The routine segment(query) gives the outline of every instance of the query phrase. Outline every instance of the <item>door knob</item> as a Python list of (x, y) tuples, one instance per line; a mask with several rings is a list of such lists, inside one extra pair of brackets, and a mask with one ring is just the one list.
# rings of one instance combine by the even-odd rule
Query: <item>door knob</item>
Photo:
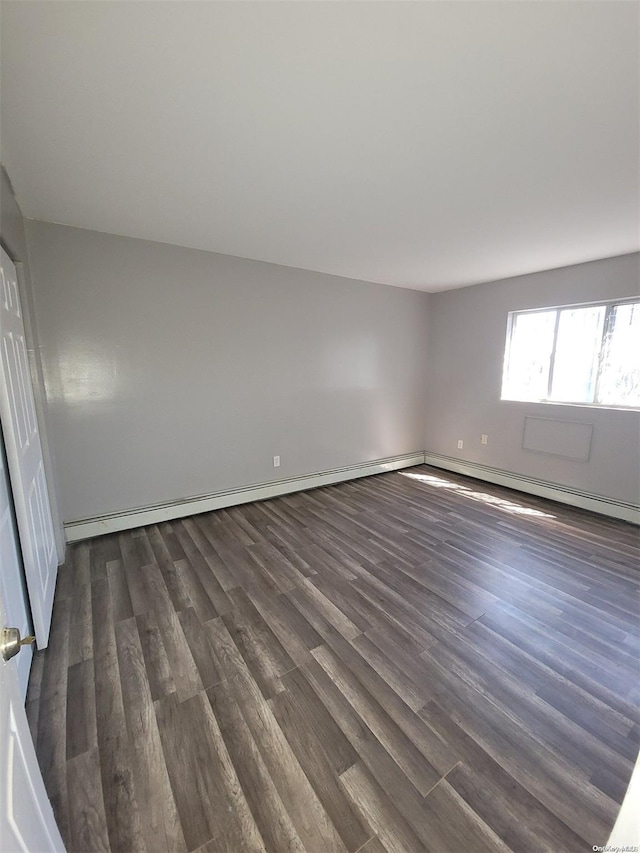
[(23, 645), (28, 645), (35, 642), (35, 636), (27, 636), (21, 640), (19, 628), (12, 628), (4, 627), (0, 633), (0, 651), (5, 661), (9, 660), (16, 655), (17, 655)]

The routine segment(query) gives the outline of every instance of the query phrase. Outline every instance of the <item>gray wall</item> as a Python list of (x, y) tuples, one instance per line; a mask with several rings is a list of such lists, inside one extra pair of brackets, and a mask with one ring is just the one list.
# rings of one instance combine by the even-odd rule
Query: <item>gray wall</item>
[[(215, 254), (44, 223), (26, 223), (50, 417), (50, 436), (59, 466), (62, 512), (66, 521), (423, 450), (427, 353), (427, 294), (349, 280)], [(281, 455), (281, 467), (274, 470), (271, 457)]]
[[(427, 451), (495, 467), (505, 471), (533, 477), (619, 500), (638, 503), (640, 488), (640, 412), (558, 405), (500, 402), (502, 371), (508, 311), (611, 299), (638, 295), (640, 279), (640, 255), (634, 254), (432, 295), (429, 319), (428, 411), (425, 447)], [(528, 415), (557, 420), (593, 424), (590, 459), (584, 462), (522, 449), (524, 418)], [(482, 433), (488, 434), (488, 445), (481, 445)], [(465, 441), (463, 450), (457, 450), (457, 439)]]
[(0, 167), (0, 240), (13, 261), (17, 263), (20, 290), (36, 407), (41, 439), (45, 469), (59, 561), (63, 562), (65, 550), (64, 533), (58, 509), (56, 471), (48, 438), (49, 424), (37, 330), (34, 313), (32, 285), (23, 217), (15, 198), (10, 181), (4, 168)]

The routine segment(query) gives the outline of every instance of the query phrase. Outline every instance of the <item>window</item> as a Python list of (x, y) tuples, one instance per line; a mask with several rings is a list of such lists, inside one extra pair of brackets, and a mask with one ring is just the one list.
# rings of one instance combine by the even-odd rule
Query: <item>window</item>
[(509, 313), (501, 396), (503, 400), (550, 402), (629, 408), (640, 408), (640, 301), (566, 307)]

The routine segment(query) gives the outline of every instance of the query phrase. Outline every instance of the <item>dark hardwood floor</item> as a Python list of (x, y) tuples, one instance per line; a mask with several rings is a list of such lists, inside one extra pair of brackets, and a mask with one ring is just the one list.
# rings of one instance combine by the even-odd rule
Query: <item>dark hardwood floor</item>
[(82, 542), (70, 548), (69, 562), (60, 570), (50, 646), (35, 657), (27, 706), (40, 764), (64, 839), (72, 851), (318, 851), (473, 853), (481, 851), (584, 851), (606, 843), (633, 768), (640, 741), (638, 528), (423, 466)]

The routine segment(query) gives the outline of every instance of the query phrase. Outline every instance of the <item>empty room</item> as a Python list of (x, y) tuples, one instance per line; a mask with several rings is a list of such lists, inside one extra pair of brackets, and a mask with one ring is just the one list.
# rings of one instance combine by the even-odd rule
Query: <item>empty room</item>
[(0, 853), (246, 853), (530, 853), (640, 850), (640, 4), (629, 0), (281, 0), (0, 0)]

